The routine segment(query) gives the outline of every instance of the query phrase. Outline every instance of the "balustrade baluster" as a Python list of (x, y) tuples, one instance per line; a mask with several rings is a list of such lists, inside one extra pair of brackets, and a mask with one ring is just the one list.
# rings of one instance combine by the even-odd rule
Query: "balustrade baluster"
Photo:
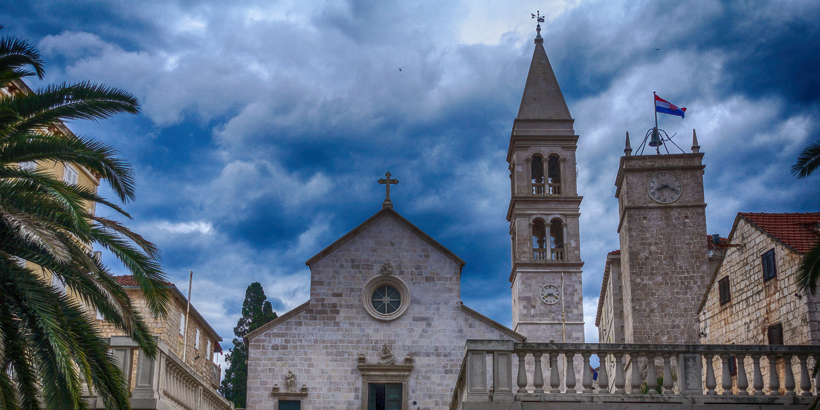
[(820, 355), (816, 355), (814, 356), (815, 360), (815, 394), (820, 395), (820, 371), (817, 370), (817, 367), (820, 366)]
[(764, 385), (763, 384), (762, 374), (760, 364), (761, 354), (753, 354), (751, 355), (753, 362), (753, 386), (755, 390), (753, 395), (764, 395), (763, 389)]
[(662, 354), (664, 366), (663, 390), (663, 394), (674, 394), (673, 387), (673, 383), (671, 369), (671, 353), (664, 353)]
[(526, 352), (517, 352), (519, 360), (518, 369), (517, 384), (519, 388), (517, 392), (518, 394), (529, 392), (526, 390), (528, 383), (525, 365)]
[(778, 375), (776, 362), (777, 360), (777, 354), (771, 354), (767, 356), (769, 360), (770, 370), (769, 381), (770, 395), (780, 395), (779, 388), (780, 387), (779, 380), (779, 375)]
[(783, 356), (784, 360), (784, 386), (786, 389), (786, 395), (791, 396), (795, 395), (795, 381), (793, 373), (792, 364), (792, 354), (786, 354)]
[(646, 354), (647, 360), (647, 386), (649, 394), (657, 394), (657, 378), (655, 370), (655, 363), (654, 359), (656, 354), (651, 352)]
[[(582, 378), (583, 393), (588, 394), (593, 393), (592, 382), (592, 373), (590, 370), (590, 362), (591, 352), (582, 352), (583, 363), (582, 372), (583, 375)], [(605, 363), (601, 362), (600, 367), (603, 367)]]
[(811, 396), (811, 381), (809, 376), (807, 363), (808, 355), (804, 354), (798, 355), (800, 363), (800, 380), (801, 396)]
[(715, 390), (716, 386), (716, 382), (713, 367), (713, 359), (714, 355), (712, 353), (708, 353), (703, 355), (706, 360), (706, 365), (707, 369), (706, 376), (706, 381), (707, 395), (715, 395), (717, 394)]
[(542, 352), (535, 352), (533, 353), (535, 364), (534, 369), (534, 373), (533, 384), (535, 388), (534, 393), (544, 393), (543, 387), (544, 383), (543, 375), (542, 371), (541, 362)]
[(636, 394), (640, 393), (641, 383), (639, 367), (639, 360), (640, 354), (637, 352), (631, 352), (630, 355), (631, 382), (631, 394)]
[(565, 378), (566, 382), (566, 393), (571, 394), (576, 393), (576, 385), (577, 385), (574, 367), (574, 352), (565, 352), (566, 366), (566, 374)]
[[(599, 359), (599, 371), (597, 380), (599, 389), (599, 393), (605, 394), (609, 394), (609, 385), (607, 365), (606, 358), (607, 360), (607, 352), (598, 352), (597, 355)], [(820, 356), (818, 356), (817, 362), (820, 363)], [(818, 372), (818, 376), (820, 379), (820, 372)], [(817, 384), (820, 386), (820, 383)]]
[(721, 386), (723, 390), (722, 395), (733, 395), (732, 389), (732, 385), (731, 374), (729, 366), (729, 361), (732, 357), (727, 353), (720, 354), (722, 369), (722, 375)]
[(746, 372), (745, 367), (745, 354), (737, 354), (736, 357), (737, 379), (738, 395), (748, 395), (748, 384)]
[(623, 363), (623, 353), (621, 352), (614, 353), (616, 370), (615, 381), (615, 385), (616, 389), (615, 394), (626, 394), (624, 389), (625, 385)]
[(553, 351), (549, 353), (550, 363), (550, 384), (551, 388), (550, 393), (555, 394), (560, 393), (560, 373), (557, 362), (558, 356), (558, 352)]

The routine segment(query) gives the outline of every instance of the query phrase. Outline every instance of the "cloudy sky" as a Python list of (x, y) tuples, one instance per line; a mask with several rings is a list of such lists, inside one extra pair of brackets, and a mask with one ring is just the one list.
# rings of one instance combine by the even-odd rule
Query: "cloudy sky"
[(578, 135), (578, 192), (583, 195), (581, 232), (587, 341), (597, 340), (593, 322), (606, 252), (619, 248), (614, 182), (625, 131), (640, 137), (653, 125), (652, 92), (688, 109), (685, 120), (665, 115), (659, 124), (684, 147), (691, 145), (691, 130), (696, 128), (704, 157), (708, 232), (727, 235), (737, 212), (819, 211), (818, 175), (799, 182), (787, 172), (801, 148), (818, 138), (820, 98), (820, 1), (726, 1), (670, 2), (623, 0), (461, 1), (280, 0), (219, 2), (174, 0), (132, 2), (75, 0), (68, 1), (7, 2), (0, 11), (4, 34), (27, 38), (41, 50), (48, 68), (45, 80), (31, 85), (90, 80), (134, 92), (142, 103), (142, 114), (103, 121), (70, 123), (72, 130), (116, 146), (135, 168), (138, 184), (137, 201), (126, 206), (135, 218), (129, 225), (160, 245), (167, 275), (184, 289), (188, 271), (194, 270), (193, 302), (229, 344), (248, 283), (259, 280), (279, 314), (308, 300), (309, 272), (303, 262), (379, 210), (385, 189), (376, 182), (388, 170), (402, 182), (391, 191), (396, 210), (466, 261), (461, 282), (464, 302), (503, 324), (511, 324), (508, 222), (509, 181), (505, 153), (532, 55), (535, 24), (529, 14), (538, 10), (548, 18), (543, 27), (544, 44), (574, 118)]

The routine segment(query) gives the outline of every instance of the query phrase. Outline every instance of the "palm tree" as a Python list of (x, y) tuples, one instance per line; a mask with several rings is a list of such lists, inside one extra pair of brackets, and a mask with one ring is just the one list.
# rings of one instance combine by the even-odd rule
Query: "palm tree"
[[(136, 113), (140, 110), (136, 98), (127, 92), (87, 82), (49, 86), (32, 92), (21, 80), (28, 76), (44, 77), (43, 63), (36, 49), (25, 40), (3, 36), (0, 40), (0, 88), (11, 92), (0, 94), (0, 409), (25, 408), (73, 409), (87, 407), (81, 398), (83, 380), (102, 398), (107, 408), (129, 409), (129, 390), (123, 375), (93, 321), (95, 309), (109, 322), (131, 336), (149, 357), (156, 357), (157, 345), (143, 319), (137, 314), (124, 290), (113, 279), (109, 268), (90, 252), (93, 245), (109, 250), (137, 280), (154, 315), (164, 316), (169, 299), (164, 283), (165, 279), (156, 246), (116, 221), (94, 215), (89, 209), (91, 204), (103, 205), (126, 217), (131, 218), (123, 209), (87, 188), (68, 184), (44, 172), (18, 166), (22, 163), (59, 163), (82, 167), (104, 178), (123, 204), (133, 200), (135, 194), (133, 172), (127, 163), (116, 157), (116, 151), (100, 142), (61, 131), (54, 125), (66, 120), (85, 119), (98, 120), (120, 113)], [(45, 275), (52, 276), (65, 284), (66, 292), (52, 285)]]
[[(808, 252), (804, 254), (799, 266), (797, 280), (800, 291), (809, 290), (812, 294), (816, 293), (818, 277), (820, 279), (820, 238)], [(820, 140), (807, 147), (799, 154), (797, 161), (791, 168), (792, 174), (801, 179), (810, 176), (820, 165)]]

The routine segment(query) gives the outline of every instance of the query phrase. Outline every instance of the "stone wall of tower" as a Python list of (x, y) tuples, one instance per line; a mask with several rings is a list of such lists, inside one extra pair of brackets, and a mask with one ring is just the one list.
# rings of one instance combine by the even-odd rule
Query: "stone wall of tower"
[[(703, 190), (702, 154), (627, 156), (622, 158), (616, 186), (621, 210), (620, 233), (624, 311), (624, 335), (626, 343), (698, 343), (697, 309), (709, 280), (705, 209)], [(655, 174), (662, 171), (672, 172), (681, 179), (682, 193), (677, 200), (669, 204), (657, 203), (650, 198), (647, 188), (649, 179)]]

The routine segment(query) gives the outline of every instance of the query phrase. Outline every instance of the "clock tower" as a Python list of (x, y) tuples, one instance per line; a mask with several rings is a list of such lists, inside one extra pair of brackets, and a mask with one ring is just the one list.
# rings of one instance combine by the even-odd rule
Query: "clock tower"
[(696, 138), (693, 134), (692, 153), (662, 154), (657, 150), (650, 155), (631, 155), (628, 138), (616, 179), (616, 195), (619, 205), (619, 231), (624, 319), (624, 337), (626, 343), (672, 343), (698, 344), (699, 340), (696, 310), (709, 280), (706, 223), (703, 179), (704, 167)]
[(527, 336), (527, 340), (533, 342), (584, 342), (582, 284), (581, 278), (583, 263), (580, 258), (579, 209), (582, 198), (576, 192), (576, 153), (578, 137), (574, 131), (572, 118), (543, 46), (538, 25), (534, 52), (518, 114), (513, 125), (507, 157), (511, 181), (511, 198), (507, 215), (510, 226), (512, 253), (512, 266), (510, 280), (512, 287), (513, 330)]

